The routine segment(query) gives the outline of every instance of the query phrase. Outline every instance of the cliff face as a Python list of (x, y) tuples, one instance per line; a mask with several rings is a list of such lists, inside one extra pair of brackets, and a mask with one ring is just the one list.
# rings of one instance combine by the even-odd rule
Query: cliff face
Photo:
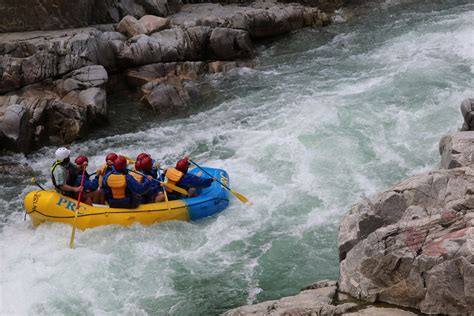
[(178, 12), (182, 5), (180, 0), (76, 0), (72, 1), (68, 0), (4, 0), (0, 6), (0, 32), (14, 32), (44, 30), (56, 30), (89, 26), (94, 24), (113, 23), (119, 22), (121, 18), (127, 15), (131, 15), (135, 17), (141, 17), (147, 14), (162, 16), (166, 16)]

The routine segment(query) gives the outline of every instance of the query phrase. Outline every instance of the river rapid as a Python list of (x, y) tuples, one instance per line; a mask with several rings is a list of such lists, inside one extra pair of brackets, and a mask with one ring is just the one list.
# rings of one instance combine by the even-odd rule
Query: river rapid
[[(140, 120), (122, 120), (101, 137), (75, 143), (72, 147), (74, 153), (88, 154), (91, 166), (100, 166), (106, 152), (113, 151), (132, 156), (145, 150), (168, 166), (186, 153), (203, 165), (222, 168), (229, 172), (231, 186), (254, 202), (250, 208), (233, 198), (229, 208), (217, 216), (196, 222), (170, 222), (148, 226), (134, 225), (128, 228), (109, 226), (77, 232), (75, 250), (68, 249), (71, 226), (50, 223), (34, 228), (29, 219), (23, 221), (22, 197), (35, 188), (28, 179), (8, 178), (0, 180), (0, 315), (214, 315), (234, 307), (295, 294), (305, 285), (318, 280), (338, 278), (337, 227), (342, 215), (361, 198), (385, 189), (406, 176), (436, 168), (439, 162), (438, 141), (443, 134), (457, 130), (462, 123), (459, 107), (461, 101), (474, 95), (474, 3), (470, 1), (386, 1), (376, 4), (367, 3), (366, 10), (343, 23), (337, 23), (322, 29), (305, 29), (260, 45), (256, 67), (208, 77), (194, 85), (201, 95), (191, 115), (164, 121), (150, 118), (140, 127)], [(37, 174), (48, 176), (55, 148), (47, 147), (27, 157), (18, 154), (2, 158), (29, 162)], [(115, 100), (111, 99), (108, 103), (113, 110)]]

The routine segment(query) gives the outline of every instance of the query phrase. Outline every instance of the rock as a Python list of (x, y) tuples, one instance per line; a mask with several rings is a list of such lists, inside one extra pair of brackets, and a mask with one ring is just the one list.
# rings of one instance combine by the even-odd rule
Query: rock
[(169, 80), (165, 83), (160, 83), (156, 84), (151, 83), (146, 85), (142, 88), (142, 91), (150, 93), (145, 93), (144, 101), (149, 107), (163, 115), (168, 115), (177, 113), (181, 113), (187, 108), (190, 98), (188, 94), (181, 84), (180, 81), (171, 83)]
[(311, 289), (303, 290), (298, 295), (283, 298), (279, 300), (267, 301), (259, 304), (243, 306), (223, 313), (224, 316), (257, 315), (330, 315), (341, 314), (349, 311), (358, 305), (354, 303), (347, 303), (339, 305), (333, 305), (333, 301), (337, 290), (336, 282), (322, 281), (322, 284), (315, 284)]
[(0, 120), (0, 139), (3, 148), (18, 151), (23, 151), (25, 152), (29, 150), (31, 141), (31, 129), (29, 125), (29, 114), (26, 107), (16, 103), (8, 105)]
[(474, 131), (467, 131), (463, 132), (458, 132), (449, 134), (442, 137), (439, 144), (439, 150), (441, 157), (441, 168), (448, 169), (460, 167), (464, 166), (468, 166), (474, 162)]
[(133, 16), (127, 15), (120, 22), (117, 27), (117, 30), (128, 37), (134, 37), (134, 36), (147, 33), (146, 27), (135, 18)]
[(226, 28), (222, 28), (218, 27), (218, 28), (213, 29), (210, 35), (210, 47), (212, 54), (216, 59), (225, 60), (243, 59), (251, 57), (253, 52), (252, 45), (248, 32), (241, 30)]
[(470, 98), (465, 100), (461, 103), (461, 112), (463, 116), (464, 120), (464, 123), (462, 127), (462, 131), (474, 131), (474, 98)]
[(353, 312), (346, 313), (343, 315), (358, 316), (377, 316), (381, 315), (400, 316), (413, 316), (418, 315), (412, 312), (396, 308), (382, 307), (368, 306), (370, 307), (366, 308)]
[(21, 176), (25, 176), (30, 175), (30, 177), (33, 173), (33, 170), (28, 164), (10, 160), (0, 159), (0, 175), (11, 175), (16, 177)]
[(6, 93), (28, 85), (40, 82), (49, 78), (59, 77), (79, 68), (91, 65), (97, 65), (103, 56), (109, 55), (109, 46), (101, 44), (100, 32), (92, 28), (60, 31), (0, 34), (0, 52), (4, 52), (0, 57), (0, 93)]
[(340, 269), (340, 290), (356, 298), (372, 302), (379, 301), (419, 309), (424, 313), (467, 314), (474, 305), (474, 297), (471, 290), (474, 286), (474, 228), (470, 219), (474, 210), (474, 170), (466, 167), (430, 172), (411, 177), (384, 192), (377, 194), (354, 205), (341, 222), (339, 234)]
[(169, 20), (165, 18), (159, 17), (152, 15), (145, 15), (139, 19), (139, 23), (144, 27), (146, 35), (147, 34), (149, 34), (163, 30), (169, 27)]

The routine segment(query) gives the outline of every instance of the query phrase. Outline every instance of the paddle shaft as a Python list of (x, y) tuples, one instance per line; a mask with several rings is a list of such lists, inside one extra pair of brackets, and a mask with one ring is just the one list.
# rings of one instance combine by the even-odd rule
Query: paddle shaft
[[(168, 194), (167, 196), (166, 188), (163, 188), (163, 192), (165, 197), (165, 200), (167, 204), (168, 209), (171, 213), (170, 202), (169, 204)], [(161, 175), (159, 167), (157, 170), (158, 174), (158, 176), (161, 180)]]
[[(188, 160), (192, 163), (198, 168), (210, 177), (213, 178), (215, 178), (215, 177), (211, 175), (211, 174), (201, 167), (196, 163), (192, 160), (190, 159)], [(228, 186), (224, 184), (216, 178), (215, 182), (216, 181), (228, 190), (231, 191), (231, 190)]]
[[(70, 247), (71, 249), (74, 248), (74, 240), (75, 236), (76, 224), (78, 212), (80, 205), (83, 189), (79, 192), (77, 205), (76, 207), (74, 220), (73, 224), (73, 228), (70, 241)], [(85, 166), (82, 173), (82, 177), (80, 186), (83, 187), (85, 176), (86, 169)]]
[(32, 180), (30, 180), (42, 190), (45, 190), (44, 187), (42, 187), (37, 181), (36, 183), (36, 178), (32, 178)]

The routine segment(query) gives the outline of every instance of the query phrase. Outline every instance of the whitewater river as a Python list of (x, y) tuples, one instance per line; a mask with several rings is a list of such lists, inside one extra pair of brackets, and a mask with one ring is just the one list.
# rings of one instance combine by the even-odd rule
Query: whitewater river
[[(145, 150), (169, 165), (186, 153), (204, 165), (223, 168), (229, 172), (232, 187), (255, 203), (249, 208), (233, 198), (228, 209), (215, 217), (197, 222), (172, 222), (145, 227), (137, 225), (127, 228), (112, 226), (76, 232), (76, 250), (67, 248), (72, 226), (57, 224), (46, 224), (34, 229), (29, 219), (23, 221), (22, 197), (34, 188), (27, 179), (3, 179), (0, 183), (0, 315), (21, 315), (214, 315), (237, 306), (294, 294), (304, 286), (318, 280), (338, 278), (337, 226), (342, 215), (360, 198), (385, 189), (406, 176), (436, 168), (439, 162), (438, 141), (443, 134), (457, 130), (463, 124), (458, 105), (466, 98), (474, 96), (474, 3), (467, 1), (424, 1), (420, 4), (386, 2), (368, 7), (371, 15), (356, 16), (345, 23), (337, 23), (323, 29), (305, 29), (264, 44), (258, 48), (257, 67), (211, 77), (196, 85), (202, 96), (192, 115), (167, 121), (148, 119), (141, 129), (137, 127), (139, 120), (122, 120), (101, 137), (74, 144), (72, 150), (89, 155), (94, 166), (101, 164), (105, 153), (113, 150), (131, 156)], [(30, 156), (16, 155), (7, 159), (28, 160), (37, 174), (48, 175), (55, 148), (49, 146)], [(126, 124), (128, 133), (118, 133)], [(117, 100), (110, 99), (112, 111)]]

